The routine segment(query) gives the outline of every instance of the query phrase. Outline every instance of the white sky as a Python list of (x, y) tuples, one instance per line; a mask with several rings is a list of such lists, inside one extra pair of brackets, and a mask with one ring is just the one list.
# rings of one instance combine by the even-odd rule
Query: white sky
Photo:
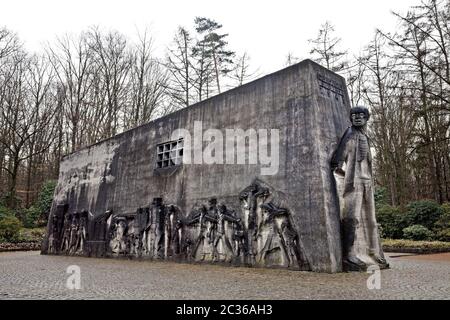
[(262, 74), (275, 71), (284, 67), (288, 52), (292, 52), (295, 56), (307, 58), (309, 54), (309, 46), (307, 40), (315, 37), (321, 24), (328, 20), (335, 25), (337, 35), (341, 36), (343, 47), (357, 53), (372, 38), (374, 31), (377, 27), (387, 31), (395, 31), (397, 20), (390, 14), (391, 10), (403, 13), (411, 6), (419, 4), (420, 0), (264, 0), (256, 1), (236, 0), (112, 0), (0, 0), (0, 24), (18, 33), (28, 49), (38, 51), (46, 41), (53, 41), (57, 35), (68, 33), (78, 33), (90, 26), (97, 25), (103, 28), (113, 28), (130, 37), (134, 37), (137, 29), (142, 30), (149, 27), (155, 42), (155, 54), (162, 57), (166, 46), (170, 43), (178, 24), (191, 29), (195, 16), (202, 16), (211, 18), (222, 24), (224, 32), (229, 33), (230, 48), (239, 53), (247, 52), (250, 56), (252, 68), (259, 67)]

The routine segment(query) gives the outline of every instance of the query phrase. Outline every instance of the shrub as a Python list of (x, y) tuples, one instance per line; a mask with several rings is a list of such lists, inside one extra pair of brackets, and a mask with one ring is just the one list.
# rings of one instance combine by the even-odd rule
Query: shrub
[(438, 220), (436, 221), (435, 225), (435, 229), (441, 230), (444, 229), (450, 228), (450, 203), (445, 203), (441, 205), (442, 213)]
[(433, 229), (435, 224), (440, 218), (443, 215), (444, 211), (439, 204), (434, 201), (430, 200), (423, 200), (410, 203), (407, 207), (406, 217), (406, 222), (408, 226), (418, 225), (422, 225), (428, 229)]
[(38, 221), (41, 215), (41, 213), (40, 209), (34, 206), (32, 206), (24, 211), (24, 227), (27, 228), (33, 228), (39, 226), (39, 222)]
[(20, 231), (20, 236), (19, 240), (22, 242), (35, 242), (39, 243), (42, 242), (46, 232), (45, 228), (35, 228), (31, 229), (23, 228)]
[(36, 209), (39, 211), (39, 215), (37, 216), (37, 220), (35, 220), (37, 226), (42, 226), (46, 225), (46, 224), (52, 203), (53, 199), (54, 192), (56, 187), (56, 181), (50, 180), (44, 183), (38, 196), (37, 201), (35, 205)]
[(4, 219), (2, 218), (7, 217), (14, 216), (14, 215), (13, 211), (5, 206), (4, 206), (0, 204), (0, 219)]
[(31, 232), (32, 237), (38, 240), (42, 240), (42, 239), (44, 236), (46, 232), (46, 230), (42, 228), (35, 228), (37, 229), (33, 229)]
[(22, 199), (16, 195), (14, 196), (13, 197), (9, 191), (8, 193), (4, 194), (0, 199), (0, 206), (8, 206), (8, 205), (15, 208), (19, 208), (22, 207)]
[(375, 204), (376, 208), (378, 208), (380, 207), (388, 204), (387, 197), (387, 189), (383, 187), (378, 187), (375, 189), (374, 196)]
[(447, 228), (442, 230), (436, 231), (434, 238), (439, 241), (450, 242), (450, 228)]
[(22, 223), (16, 217), (12, 216), (8, 216), (1, 219), (0, 220), (0, 238), (4, 241), (10, 242), (14, 242), (18, 241), (20, 233), (20, 229), (22, 228)]
[(400, 239), (403, 235), (403, 229), (408, 226), (405, 221), (405, 215), (400, 208), (388, 205), (381, 205), (377, 210), (376, 215), (377, 221), (380, 225), (380, 237), (384, 238)]
[(383, 239), (382, 241), (383, 249), (387, 251), (394, 252), (401, 252), (422, 253), (445, 252), (450, 252), (450, 242), (430, 241), (421, 241), (403, 240)]
[(20, 211), (20, 217), (24, 224), (25, 228), (32, 228), (45, 226), (47, 224), (48, 216), (52, 203), (54, 190), (56, 186), (56, 181), (46, 181), (42, 187), (37, 200), (34, 205), (26, 209)]
[(403, 236), (405, 239), (414, 240), (429, 240), (433, 238), (433, 233), (427, 228), (421, 225), (413, 225), (403, 229)]

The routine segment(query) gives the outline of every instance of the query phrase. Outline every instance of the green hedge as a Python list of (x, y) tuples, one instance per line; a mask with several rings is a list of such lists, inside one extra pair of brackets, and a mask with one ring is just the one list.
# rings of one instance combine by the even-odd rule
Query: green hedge
[(445, 203), (441, 205), (432, 200), (425, 200), (413, 202), (404, 207), (397, 207), (388, 205), (382, 196), (378, 195), (376, 206), (376, 211), (377, 221), (380, 226), (380, 234), (382, 238), (398, 239), (425, 240), (450, 241), (450, 203)]
[(20, 206), (18, 206), (13, 210), (5, 206), (7, 196), (4, 196), (0, 201), (0, 220), (6, 217), (15, 217), (19, 219), (23, 225), (27, 228), (33, 228), (42, 227), (46, 226), (49, 212), (51, 207), (54, 192), (56, 185), (56, 181), (51, 180), (44, 183), (39, 193), (38, 197), (36, 201), (33, 205), (28, 208), (24, 208)]
[(440, 205), (434, 201), (430, 200), (421, 200), (423, 201), (418, 201), (408, 204), (407, 209), (405, 216), (405, 221), (408, 226), (419, 225), (426, 227), (428, 229), (432, 229), (435, 227), (435, 223), (440, 219), (444, 212)]
[(404, 239), (415, 240), (432, 240), (433, 238), (433, 233), (427, 228), (421, 225), (413, 225), (403, 229), (403, 235)]
[(0, 204), (0, 220), (4, 218), (5, 217), (9, 217), (14, 216), (14, 212), (10, 209), (5, 206), (4, 206)]
[(20, 229), (22, 228), (22, 224), (19, 219), (13, 216), (7, 216), (0, 219), (0, 241), (5, 242), (15, 242), (19, 241), (20, 237)]
[(399, 252), (422, 253), (431, 253), (446, 252), (450, 252), (450, 242), (430, 241), (417, 241), (409, 240), (387, 239), (382, 240), (383, 249), (388, 252)]
[(46, 232), (46, 228), (23, 228), (20, 230), (19, 241), (22, 242), (34, 242), (41, 243), (44, 237)]
[(381, 237), (386, 238), (399, 239), (403, 237), (403, 229), (408, 226), (405, 220), (405, 215), (400, 208), (388, 205), (380, 205), (377, 210), (377, 221), (381, 226)]

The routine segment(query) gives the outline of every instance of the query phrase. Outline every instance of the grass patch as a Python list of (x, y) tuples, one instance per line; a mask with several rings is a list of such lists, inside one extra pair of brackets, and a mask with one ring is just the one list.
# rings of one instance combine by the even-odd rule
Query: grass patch
[(40, 228), (21, 228), (19, 231), (17, 238), (12, 241), (7, 241), (1, 238), (0, 239), (0, 244), (13, 243), (41, 243), (46, 233), (46, 229), (47, 228), (44, 227)]
[(0, 240), (0, 252), (9, 251), (23, 251), (36, 250), (40, 250), (41, 244), (46, 232), (46, 228), (45, 227), (41, 228), (22, 228), (19, 230), (19, 234), (17, 238), (12, 242), (8, 242)]
[(41, 227), (43, 228), (23, 228), (20, 230), (20, 234), (19, 236), (20, 242), (34, 242), (41, 243), (44, 237), (46, 232), (46, 227)]

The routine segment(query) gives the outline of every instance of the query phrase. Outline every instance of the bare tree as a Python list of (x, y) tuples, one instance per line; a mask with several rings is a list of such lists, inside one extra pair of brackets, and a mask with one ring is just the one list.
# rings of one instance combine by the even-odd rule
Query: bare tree
[(293, 54), (292, 52), (288, 52), (288, 54), (286, 56), (286, 60), (284, 64), (286, 67), (290, 66), (298, 62), (299, 62), (300, 59)]
[(334, 34), (335, 30), (333, 25), (327, 21), (320, 27), (318, 35), (315, 39), (310, 39), (309, 42), (311, 44), (312, 48), (310, 52), (313, 56), (313, 60), (331, 70), (337, 72), (341, 71), (347, 68), (348, 63), (346, 60), (347, 51), (342, 51), (339, 47), (341, 43), (341, 38), (336, 37)]
[(48, 150), (53, 142), (52, 137), (53, 127), (51, 126), (55, 111), (54, 105), (45, 103), (45, 97), (48, 92), (50, 78), (46, 72), (47, 68), (39, 60), (31, 59), (23, 52), (17, 52), (10, 60), (8, 81), (4, 83), (2, 94), (2, 101), (1, 110), (6, 132), (0, 138), (0, 142), (7, 152), (8, 164), (2, 168), (9, 174), (8, 203), (10, 207), (16, 207), (16, 189), (20, 166), (25, 161)]
[(54, 47), (48, 46), (47, 51), (59, 83), (59, 94), (63, 98), (64, 118), (68, 128), (67, 133), (69, 137), (66, 149), (73, 152), (83, 145), (81, 130), (85, 125), (81, 122), (88, 109), (88, 94), (93, 84), (91, 77), (93, 70), (93, 52), (89, 45), (86, 34), (82, 33), (80, 36), (75, 38), (67, 35), (61, 38), (58, 38)]
[(126, 83), (128, 75), (131, 69), (132, 57), (130, 50), (128, 49), (125, 37), (116, 31), (111, 31), (103, 35), (98, 28), (92, 28), (89, 34), (89, 41), (90, 47), (94, 54), (93, 56), (97, 67), (96, 72), (101, 75), (101, 80), (106, 93), (106, 116), (104, 129), (102, 137), (106, 138), (117, 134), (121, 129), (120, 117), (123, 112), (126, 102), (127, 94)]
[[(11, 80), (14, 73), (10, 73), (10, 69), (13, 65), (10, 57), (15, 53), (17, 53), (21, 47), (17, 35), (5, 28), (0, 28), (0, 107), (4, 107), (5, 100), (7, 96), (7, 85)], [(7, 154), (5, 145), (0, 143), (0, 193), (5, 192), (4, 187), (7, 183), (4, 182), (4, 166)], [(6, 121), (3, 117), (3, 111), (0, 115), (0, 139), (6, 140), (8, 135), (8, 126)]]
[(0, 61), (4, 58), (11, 55), (13, 53), (17, 51), (21, 46), (19, 42), (19, 40), (16, 34), (5, 28), (0, 28)]
[(173, 40), (172, 46), (168, 49), (166, 66), (170, 75), (169, 85), (168, 86), (170, 97), (174, 104), (183, 107), (190, 106), (192, 97), (191, 91), (193, 87), (194, 79), (191, 53), (192, 47), (192, 39), (189, 32), (184, 27), (179, 27)]
[(245, 51), (244, 54), (238, 57), (235, 61), (235, 65), (232, 72), (230, 73), (230, 77), (234, 82), (234, 86), (239, 86), (245, 83), (254, 79), (258, 76), (258, 70), (251, 71), (250, 66), (250, 57)]
[(139, 36), (139, 43), (135, 46), (133, 54), (132, 67), (130, 78), (130, 87), (131, 91), (130, 96), (131, 101), (128, 119), (124, 127), (132, 127), (150, 121), (156, 114), (159, 108), (163, 109), (166, 104), (166, 93), (168, 85), (168, 73), (160, 62), (152, 56), (152, 41), (146, 30), (144, 34)]

